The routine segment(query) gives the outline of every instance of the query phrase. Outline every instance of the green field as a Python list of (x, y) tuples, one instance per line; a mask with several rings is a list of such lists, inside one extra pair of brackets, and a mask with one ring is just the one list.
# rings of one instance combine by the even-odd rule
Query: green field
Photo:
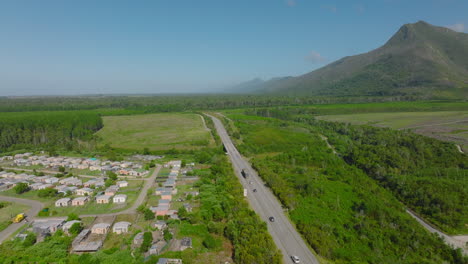
[(108, 144), (114, 148), (130, 150), (141, 150), (145, 148), (152, 150), (183, 149), (192, 149), (201, 147), (212, 144), (212, 139), (210, 133), (205, 127), (200, 116), (195, 114), (169, 113), (165, 114), (131, 115), (133, 116), (115, 116), (103, 117), (104, 121), (104, 128), (95, 134), (102, 138), (101, 145)]
[(11, 221), (14, 217), (15, 216), (20, 213), (25, 213), (29, 208), (29, 206), (22, 204), (17, 203), (5, 202), (2, 201), (1, 203), (3, 207), (1, 208), (0, 209), (0, 231), (1, 231), (7, 227), (11, 222)]
[(468, 111), (440, 111), (436, 112), (401, 112), (379, 113), (364, 113), (354, 114), (317, 116), (317, 119), (338, 122), (343, 122), (362, 125), (363, 124), (385, 127), (389, 127), (395, 129), (410, 129), (416, 133), (443, 140), (452, 142), (460, 145), (465, 152), (468, 151)]

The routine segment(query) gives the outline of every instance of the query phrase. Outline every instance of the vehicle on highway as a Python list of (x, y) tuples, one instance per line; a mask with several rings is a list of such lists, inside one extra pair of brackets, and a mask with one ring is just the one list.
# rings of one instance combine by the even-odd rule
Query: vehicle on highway
[(291, 258), (294, 264), (295, 263), (297, 264), (300, 263), (300, 260), (298, 256), (296, 256), (292, 255)]
[(257, 192), (257, 189), (253, 189), (253, 192)]
[(241, 172), (241, 173), (244, 178), (247, 179), (249, 175), (248, 174), (243, 168)]
[(14, 223), (18, 223), (22, 221), (25, 217), (25, 214), (23, 213), (19, 213), (21, 214), (16, 215), (14, 219), (11, 221)]
[(275, 218), (272, 216), (270, 216), (269, 219), (270, 222), (275, 222)]

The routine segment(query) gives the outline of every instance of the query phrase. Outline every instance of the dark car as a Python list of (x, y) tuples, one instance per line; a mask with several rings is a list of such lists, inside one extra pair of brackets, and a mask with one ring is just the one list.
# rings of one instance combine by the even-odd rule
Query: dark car
[(257, 192), (257, 189), (253, 189), (253, 192)]
[(275, 222), (275, 218), (272, 216), (270, 217), (269, 218), (270, 223), (271, 222)]

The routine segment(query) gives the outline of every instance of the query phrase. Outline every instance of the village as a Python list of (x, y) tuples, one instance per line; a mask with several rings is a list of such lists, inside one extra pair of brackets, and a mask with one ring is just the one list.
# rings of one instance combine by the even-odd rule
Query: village
[[(39, 156), (27, 153), (1, 157), (3, 167), (7, 163), (18, 168), (26, 168), (35, 165), (34, 174), (9, 170), (0, 172), (0, 190), (10, 194), (19, 185), (23, 184), (32, 192), (43, 192), (52, 190), (60, 198), (50, 202), (50, 207), (45, 208), (39, 213), (39, 217), (28, 219), (26, 215), (25, 221), (29, 221), (26, 228), (22, 229), (14, 238), (24, 240), (33, 233), (39, 243), (59, 231), (67, 235), (71, 235), (79, 230), (72, 244), (71, 253), (79, 254), (96, 252), (104, 247), (107, 240), (115, 240), (119, 236), (127, 237), (137, 230), (132, 239), (131, 248), (136, 249), (146, 247), (145, 256), (158, 255), (166, 251), (182, 251), (192, 247), (192, 238), (188, 236), (177, 239), (172, 236), (178, 231), (169, 227), (168, 221), (179, 221), (179, 208), (190, 213), (197, 204), (196, 199), (200, 192), (192, 185), (199, 177), (190, 177), (186, 175), (196, 164), (182, 164), (182, 160), (173, 160), (159, 166), (149, 178), (140, 179), (151, 172), (143, 169), (142, 163), (126, 161), (119, 162), (103, 161), (93, 158), (76, 158)], [(100, 171), (103, 175), (83, 177), (74, 176), (38, 175), (39, 165), (46, 170), (59, 170), (59, 168)], [(69, 212), (74, 213), (75, 211), (59, 211), (67, 208), (84, 207), (89, 204), (99, 207), (112, 204), (115, 208), (123, 210), (105, 211), (111, 208), (105, 206), (103, 211), (97, 214), (84, 214), (76, 215), (71, 219), (65, 216)], [(139, 219), (134, 215), (145, 203), (152, 216), (145, 215), (145, 219)], [(182, 259), (160, 258), (157, 264), (182, 264)], [(138, 197), (128, 201), (127, 189), (136, 189)], [(139, 155), (140, 160), (153, 162), (159, 156), (147, 157)], [(113, 172), (116, 176), (112, 181), (109, 177)], [(142, 223), (148, 224), (146, 228), (141, 228)], [(134, 185), (144, 181), (144, 185)], [(14, 196), (21, 197), (17, 192)]]

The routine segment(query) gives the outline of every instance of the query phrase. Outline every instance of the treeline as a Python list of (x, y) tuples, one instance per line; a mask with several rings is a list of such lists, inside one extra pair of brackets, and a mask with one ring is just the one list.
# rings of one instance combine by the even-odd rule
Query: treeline
[(124, 109), (130, 111), (136, 111), (144, 113), (169, 112), (175, 112), (199, 110), (244, 108), (249, 107), (266, 107), (284, 105), (328, 104), (333, 103), (351, 103), (374, 102), (405, 101), (412, 101), (418, 99), (411, 97), (304, 97), (282, 96), (250, 95), (215, 95), (211, 94), (199, 95), (176, 95), (156, 96), (152, 95), (118, 96), (48, 97), (0, 98), (0, 112), (46, 111), (77, 110), (116, 109)]
[(101, 118), (97, 113), (75, 111), (71, 112), (58, 112), (32, 112), (2, 113), (0, 116), (0, 152), (2, 152), (17, 148), (52, 147), (60, 146), (71, 149), (81, 141), (88, 141), (92, 139), (94, 133), (102, 127), (103, 123)]
[(403, 205), (390, 193), (378, 185), (362, 170), (346, 162), (327, 145), (317, 128), (307, 123), (299, 123), (255, 116), (227, 115), (233, 120), (240, 133), (239, 150), (250, 159), (262, 178), (289, 211), (291, 219), (295, 222), (297, 228), (306, 240), (319, 255), (336, 263), (466, 263), (467, 259), (463, 257), (461, 251), (452, 249), (436, 236), (429, 233), (405, 212)]
[(466, 155), (459, 152), (453, 144), (426, 137), (407, 131), (392, 130), (392, 129), (333, 122), (319, 121), (310, 116), (299, 115), (286, 109), (278, 109), (272, 110), (260, 109), (255, 111), (251, 110), (250, 114), (273, 116), (285, 120), (292, 120), (309, 125), (316, 131), (327, 137), (329, 142), (348, 164), (358, 167), (384, 187), (388, 189), (407, 206), (446, 232), (455, 234), (468, 232), (466, 221), (468, 217), (468, 181), (468, 159)]

